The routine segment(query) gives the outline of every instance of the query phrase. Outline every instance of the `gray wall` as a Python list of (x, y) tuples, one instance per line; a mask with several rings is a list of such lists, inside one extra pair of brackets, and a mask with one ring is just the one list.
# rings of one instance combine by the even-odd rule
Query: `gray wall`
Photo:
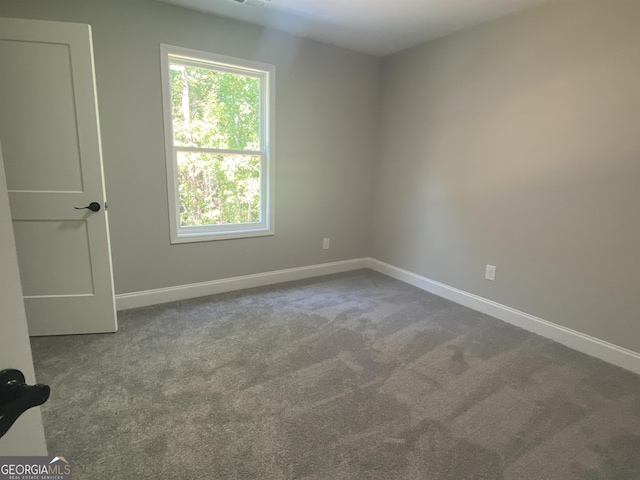
[[(92, 25), (112, 247), (116, 293), (132, 292), (367, 256), (374, 144), (380, 61), (374, 57), (237, 22), (148, 0), (0, 0), (0, 16), (88, 23)], [(269, 237), (175, 245), (170, 245), (161, 99), (159, 52), (160, 42), (275, 64), (276, 68), (276, 145), (275, 236)], [(331, 250), (322, 251), (322, 237), (331, 237)]]
[[(386, 58), (383, 65), (380, 155), (376, 170), (372, 257), (635, 351), (640, 351), (640, 27), (640, 2), (609, 0), (555, 3), (504, 18)], [(497, 265), (496, 283), (483, 280), (485, 263)]]
[[(331, 46), (147, 0), (0, 0), (0, 15), (83, 22), (93, 24), (98, 90), (117, 293), (129, 292), (371, 255), (375, 258), (627, 348), (640, 352), (639, 316), (640, 308), (640, 119), (640, 1), (613, 0), (554, 3), (470, 29), (390, 57), (383, 61)], [(170, 246), (169, 239), (160, 91), (158, 46), (161, 42), (273, 63), (277, 66), (276, 237)], [(486, 263), (498, 266), (496, 283), (482, 279)], [(332, 250), (321, 251), (321, 237), (332, 237)]]

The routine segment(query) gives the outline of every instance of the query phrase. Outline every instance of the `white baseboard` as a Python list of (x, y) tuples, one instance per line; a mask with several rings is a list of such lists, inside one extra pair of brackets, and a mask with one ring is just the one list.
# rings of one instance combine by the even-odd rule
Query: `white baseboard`
[(487, 299), (469, 293), (413, 273), (371, 258), (367, 262), (367, 267), (371, 269), (472, 309), (489, 315), (562, 344), (573, 349), (636, 373), (640, 374), (640, 353), (629, 350), (565, 327), (553, 323)]
[(117, 310), (122, 310), (217, 294), (250, 288), (338, 273), (365, 268), (368, 266), (368, 259), (362, 258), (281, 270), (204, 282), (116, 295), (116, 304)]
[(356, 259), (301, 267), (198, 283), (116, 295), (117, 310), (129, 309), (245, 289), (355, 270), (363, 268), (368, 268), (417, 287), (421, 289), (550, 339), (573, 349), (636, 373), (640, 374), (640, 353), (629, 350), (565, 327), (553, 323), (479, 296), (472, 294), (371, 258)]

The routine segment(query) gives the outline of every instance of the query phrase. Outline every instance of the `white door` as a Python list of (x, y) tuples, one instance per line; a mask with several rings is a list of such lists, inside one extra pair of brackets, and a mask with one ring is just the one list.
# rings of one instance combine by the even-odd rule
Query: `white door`
[[(0, 142), (3, 148), (6, 177), (29, 332), (31, 336), (106, 332), (114, 332), (117, 328), (98, 119), (90, 25), (0, 18)], [(95, 201), (100, 207), (99, 211), (77, 210)]]
[[(35, 380), (22, 296), (14, 239), (11, 223), (4, 172), (2, 165), (2, 154), (0, 150), (0, 304), (2, 308), (0, 327), (0, 370), (11, 368), (21, 370), (25, 375), (28, 384), (34, 384)], [(33, 408), (24, 413), (14, 424), (4, 437), (0, 438), (0, 456), (19, 455), (47, 455), (40, 408)]]

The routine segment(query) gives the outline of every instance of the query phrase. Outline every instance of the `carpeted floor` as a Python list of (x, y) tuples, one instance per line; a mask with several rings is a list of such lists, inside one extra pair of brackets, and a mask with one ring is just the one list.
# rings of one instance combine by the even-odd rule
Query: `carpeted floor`
[(411, 479), (640, 480), (640, 377), (379, 274), (366, 270), (121, 312), (118, 334), (32, 338), (38, 381), (52, 385), (52, 397), (43, 409), (49, 453), (73, 457), (75, 480), (128, 479)]

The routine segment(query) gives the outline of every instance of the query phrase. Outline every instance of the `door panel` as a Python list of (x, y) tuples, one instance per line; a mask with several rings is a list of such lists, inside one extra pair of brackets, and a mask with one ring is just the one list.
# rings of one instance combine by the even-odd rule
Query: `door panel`
[[(90, 27), (86, 25), (0, 18), (0, 139), (2, 143), (9, 196), (30, 335), (47, 335), (104, 332), (117, 330), (104, 184), (103, 179)], [(97, 212), (75, 209), (96, 201), (103, 207)]]
[[(90, 295), (94, 294), (88, 236), (87, 223), (83, 221), (13, 221), (24, 297), (60, 295)], [(73, 265), (75, 274), (68, 275), (69, 265)]]
[[(3, 113), (0, 128), (3, 133), (3, 146), (5, 158), (19, 157), (21, 162), (7, 162), (6, 171), (8, 189), (15, 191), (82, 191), (82, 179), (70, 60), (70, 50), (68, 45), (48, 44), (36, 42), (2, 41), (0, 45), (0, 56), (4, 65), (12, 66), (3, 70), (0, 76), (4, 92), (2, 102)], [(42, 112), (55, 112), (55, 121), (48, 115)], [(34, 170), (40, 174), (33, 175)]]

